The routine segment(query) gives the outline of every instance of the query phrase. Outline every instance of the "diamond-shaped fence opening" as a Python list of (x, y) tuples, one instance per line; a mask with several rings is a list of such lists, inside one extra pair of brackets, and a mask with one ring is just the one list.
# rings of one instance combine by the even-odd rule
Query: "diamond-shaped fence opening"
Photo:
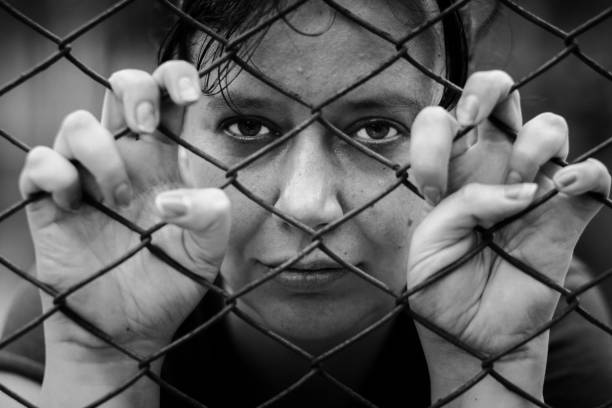
[[(310, 241), (298, 254), (252, 282), (231, 291), (214, 284), (187, 267), (156, 243), (156, 235), (169, 226), (163, 223), (142, 225), (87, 194), (84, 205), (104, 215), (120, 234), (130, 232), (139, 238), (118, 257), (100, 260), (104, 266), (93, 268), (87, 278), (61, 290), (38, 279), (36, 273), (26, 270), (30, 254), (4, 239), (0, 248), (0, 263), (5, 274), (36, 288), (54, 299), (44, 313), (5, 333), (0, 341), (0, 350), (7, 349), (60, 312), (104, 343), (134, 360), (135, 372), (120, 386), (91, 402), (88, 407), (100, 406), (145, 377), (157, 383), (164, 392), (193, 407), (206, 406), (197, 396), (182, 392), (180, 384), (171, 384), (151, 367), (175, 351), (201, 340), (210, 330), (231, 314), (301, 358), (306, 368), (301, 377), (280, 392), (267, 396), (258, 406), (273, 406), (314, 377), (320, 377), (349, 397), (358, 406), (378, 406), (344, 382), (325, 366), (330, 359), (378, 330), (402, 313), (481, 361), (481, 372), (430, 406), (446, 406), (489, 375), (512, 392), (540, 407), (550, 406), (504, 377), (495, 369), (500, 360), (535, 337), (574, 317), (612, 337), (612, 327), (600, 313), (591, 313), (580, 300), (582, 295), (596, 288), (612, 288), (605, 250), (610, 223), (610, 199), (590, 192), (589, 199), (601, 202), (605, 208), (579, 248), (595, 270), (593, 276), (572, 286), (561, 286), (541, 271), (505, 251), (495, 240), (495, 232), (540, 208), (559, 193), (554, 189), (546, 192), (523, 211), (488, 228), (479, 227), (475, 230), (480, 238), (476, 246), (420, 284), (397, 292), (362, 268), (349, 263), (331, 249), (325, 238), (399, 189), (406, 189), (423, 198), (409, 177), (410, 163), (396, 162), (341, 130), (326, 113), (330, 105), (379, 75), (398, 60), (409, 64), (445, 89), (440, 104), (449, 110), (453, 109), (467, 77), (467, 42), (476, 35), (463, 27), (470, 7), (479, 8), (477, 0), (438, 1), (440, 12), (397, 38), (354, 13), (344, 1), (322, 0), (333, 15), (346, 19), (368, 31), (373, 39), (388, 43), (397, 51), (326, 100), (316, 104), (265, 75), (250, 62), (248, 50), (278, 20), (292, 25), (291, 15), (312, 0), (286, 1), (243, 31), (230, 36), (195, 19), (170, 0), (149, 1), (123, 0), (83, 16), (82, 24), (57, 34), (40, 21), (41, 15), (16, 2), (0, 1), (2, 19), (51, 45), (53, 51), (39, 59), (20, 64), (27, 69), (1, 71), (0, 98), (3, 116), (12, 111), (6, 106), (13, 103), (27, 110), (28, 102), (18, 93), (36, 81), (44, 82), (45, 76), (62, 64), (69, 64), (100, 89), (109, 88), (108, 75), (119, 66), (89, 63), (97, 56), (73, 52), (90, 32), (121, 18), (122, 13), (152, 12), (171, 16), (178, 22), (172, 39), (189, 31), (202, 31), (209, 36), (216, 55), (200, 67), (201, 78), (229, 68), (228, 77), (240, 69), (308, 109), (311, 115), (304, 122), (237, 161), (227, 162), (177, 136), (164, 124), (157, 129), (167, 145), (178, 144), (223, 173), (224, 179), (217, 187), (236, 190), (249, 199), (257, 209), (269, 212), (310, 237)], [(590, 44), (611, 34), (612, 7), (604, 4), (577, 23), (557, 22), (554, 7), (542, 6), (552, 13), (542, 18), (525, 2), (500, 0), (497, 5), (511, 24), (524, 31), (508, 29), (507, 53), (500, 52), (496, 36), (489, 45), (496, 47), (492, 60), (476, 53), (472, 65), (493, 67), (499, 60), (517, 74), (511, 91), (520, 90), (528, 117), (550, 105), (569, 118), (574, 148), (570, 161), (551, 159), (551, 166), (563, 167), (595, 156), (605, 163), (611, 162), (607, 148), (612, 142), (607, 112), (612, 90), (609, 54)], [(486, 249), (562, 296), (555, 317), (502, 351), (491, 354), (483, 353), (408, 306), (411, 298), (449, 276)], [(330, 349), (314, 355), (257, 320), (240, 308), (240, 300), (318, 249), (389, 298), (394, 305), (379, 320)], [(145, 250), (175, 271), (209, 290), (223, 301), (217, 312), (194, 325), (194, 329), (176, 336), (171, 343), (147, 355), (139, 355), (83, 317), (83, 312), (70, 306), (68, 301), (85, 286), (95, 284)], [(387, 169), (387, 177), (378, 191), (369, 191), (357, 206), (321, 228), (314, 228), (283, 212), (259, 194), (258, 186), (244, 181), (251, 168), (261, 163), (264, 155), (279, 149), (312, 124), (322, 125), (331, 136)], [(28, 131), (38, 116), (22, 114), (7, 127), (0, 123), (0, 147), (8, 161), (2, 163), (3, 185), (17, 184), (17, 175), (27, 152), (37, 143), (50, 144), (50, 140), (32, 140)], [(411, 54), (408, 43), (434, 27), (442, 27), (447, 53), (459, 53), (447, 61), (446, 75), (439, 75)], [(47, 197), (38, 193), (24, 200), (6, 203), (0, 213), (0, 229), (24, 215), (25, 207)], [(494, 115), (487, 119), (513, 141), (517, 132)], [(0, 390), (26, 407), (36, 406), (2, 383)], [(556, 91), (567, 100), (569, 90), (580, 92), (571, 103), (560, 104)], [(546, 39), (540, 49), (529, 48), (529, 36)], [(115, 132), (115, 140), (133, 136), (126, 128)], [(55, 131), (48, 123), (37, 123), (51, 138)], [(519, 63), (509, 59), (511, 42), (518, 53)], [(113, 43), (105, 47), (121, 47), (121, 36), (111, 36)], [(474, 129), (474, 125), (458, 131), (456, 141)], [(612, 392), (599, 406), (612, 406)], [(11, 48), (15, 55), (24, 55), (18, 47)], [(18, 233), (25, 240), (25, 223)], [(41, 114), (47, 121), (60, 122)], [(578, 69), (581, 75), (569, 78)], [(157, 29), (141, 27), (149, 33)]]

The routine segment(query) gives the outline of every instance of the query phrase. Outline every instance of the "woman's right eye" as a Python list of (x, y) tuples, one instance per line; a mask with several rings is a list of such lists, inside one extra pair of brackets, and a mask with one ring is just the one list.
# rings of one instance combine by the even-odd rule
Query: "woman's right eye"
[(279, 136), (280, 132), (274, 129), (272, 125), (263, 122), (263, 120), (255, 118), (237, 118), (226, 121), (222, 124), (222, 128), (225, 134), (238, 139), (247, 141), (264, 139), (272, 137)]

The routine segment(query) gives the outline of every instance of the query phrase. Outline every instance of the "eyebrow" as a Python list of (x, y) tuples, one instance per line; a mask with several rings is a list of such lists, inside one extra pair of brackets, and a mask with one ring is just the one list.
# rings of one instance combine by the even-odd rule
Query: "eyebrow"
[(361, 96), (357, 98), (351, 98), (349, 93), (346, 97), (332, 103), (332, 105), (337, 103), (353, 110), (371, 110), (397, 108), (406, 108), (419, 109), (423, 106), (415, 98), (405, 94), (394, 91), (385, 91), (374, 94)]
[[(414, 97), (392, 90), (384, 90), (373, 94), (351, 97), (357, 92), (352, 92), (325, 106), (323, 109), (337, 107), (358, 111), (377, 110), (400, 108), (406, 108), (418, 110), (422, 108), (422, 103), (419, 103)], [(254, 96), (243, 94), (239, 92), (232, 92), (227, 99), (223, 95), (219, 94), (211, 96), (211, 100), (208, 105), (212, 110), (224, 110), (230, 108), (235, 108), (239, 111), (244, 110), (284, 110), (287, 102), (284, 100), (266, 96)]]
[(282, 102), (274, 98), (254, 96), (247, 95), (236, 92), (232, 92), (229, 96), (224, 96), (220, 94), (210, 96), (211, 100), (208, 105), (208, 107), (214, 110), (224, 110), (230, 108), (235, 108), (239, 110), (261, 110), (278, 109), (279, 106), (283, 106)]

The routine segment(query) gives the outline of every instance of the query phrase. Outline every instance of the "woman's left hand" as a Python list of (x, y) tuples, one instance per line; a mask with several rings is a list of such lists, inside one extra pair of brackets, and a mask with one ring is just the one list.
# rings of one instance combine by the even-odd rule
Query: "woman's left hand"
[[(560, 192), (542, 205), (495, 233), (493, 241), (511, 256), (530, 266), (559, 285), (563, 285), (576, 243), (588, 223), (601, 208), (601, 204), (584, 194), (591, 191), (607, 196), (610, 189), (610, 174), (601, 162), (591, 159), (561, 169), (548, 163), (553, 157), (566, 158), (569, 149), (567, 124), (562, 117), (548, 113), (542, 114), (523, 125), (518, 91), (510, 93), (513, 80), (501, 70), (475, 73), (469, 78), (457, 107), (456, 117), (439, 107), (426, 108), (417, 116), (412, 127), (410, 163), (413, 180), (434, 207), (414, 232), (411, 245), (408, 269), (408, 291), (414, 288), (473, 249), (481, 240), (474, 228), (478, 225), (487, 228), (527, 207), (537, 197), (555, 188)], [(410, 296), (410, 309), (483, 355), (493, 356), (518, 344), (551, 320), (559, 298), (559, 294), (511, 264), (488, 247), (449, 274)], [(429, 364), (434, 397), (442, 397), (480, 371), (480, 361), (420, 325), (419, 331)], [(544, 333), (525, 345), (507, 354), (494, 365), (496, 370), (540, 400), (549, 337)], [(488, 120), (492, 115), (519, 132), (514, 142)], [(477, 129), (453, 143), (453, 139), (459, 128), (478, 123)], [(496, 387), (488, 376), (482, 383), (484, 387)]]

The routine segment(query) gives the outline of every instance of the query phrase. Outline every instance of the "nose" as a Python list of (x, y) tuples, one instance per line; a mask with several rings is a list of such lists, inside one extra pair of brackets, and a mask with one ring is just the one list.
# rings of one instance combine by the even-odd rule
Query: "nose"
[(287, 148), (280, 171), (280, 192), (274, 207), (311, 228), (317, 229), (341, 217), (343, 213), (339, 195), (339, 180), (341, 180), (341, 170), (331, 150), (323, 126), (315, 123), (304, 130), (292, 140)]

